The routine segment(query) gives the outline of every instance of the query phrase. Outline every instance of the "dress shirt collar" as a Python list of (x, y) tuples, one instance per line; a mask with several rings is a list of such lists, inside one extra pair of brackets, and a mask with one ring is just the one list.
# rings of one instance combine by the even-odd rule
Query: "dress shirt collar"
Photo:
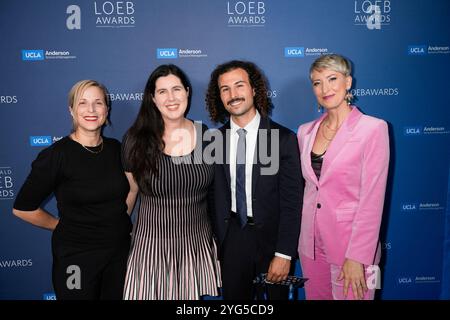
[[(256, 109), (256, 114), (252, 120), (242, 129), (244, 129), (248, 132), (257, 132), (257, 131), (259, 127), (261, 117), (259, 112)], [(230, 128), (233, 134), (237, 132), (238, 129), (240, 129), (240, 126), (239, 126), (235, 123), (231, 117), (230, 118)]]

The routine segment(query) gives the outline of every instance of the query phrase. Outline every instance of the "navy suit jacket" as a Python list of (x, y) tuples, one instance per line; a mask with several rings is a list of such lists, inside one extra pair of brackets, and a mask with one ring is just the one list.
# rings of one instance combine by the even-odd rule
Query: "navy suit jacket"
[[(257, 160), (253, 165), (252, 176), (252, 207), (255, 226), (259, 231), (260, 242), (265, 254), (273, 254), (277, 252), (296, 258), (297, 253), (297, 246), (299, 237), (304, 184), (301, 172), (298, 144), (296, 135), (290, 130), (265, 117), (261, 117), (256, 147), (258, 151), (261, 140), (261, 129), (268, 129), (267, 150), (271, 151), (271, 144), (279, 142), (279, 170), (273, 175), (261, 175), (261, 168), (270, 167), (270, 163), (263, 164), (256, 150)], [(229, 122), (219, 129), (225, 141), (223, 154), (225, 163), (215, 163), (214, 196), (214, 229), (221, 248), (225, 237), (231, 210), (230, 166), (227, 159), (225, 150), (229, 142), (230, 124)], [(274, 130), (278, 129), (279, 139), (275, 139)]]

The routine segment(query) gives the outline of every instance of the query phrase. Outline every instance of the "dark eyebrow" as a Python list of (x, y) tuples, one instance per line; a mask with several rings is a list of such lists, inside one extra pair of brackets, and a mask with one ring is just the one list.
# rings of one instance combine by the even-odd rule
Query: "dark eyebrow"
[[(235, 82), (232, 84), (235, 85), (242, 83), (247, 83), (247, 82), (243, 80), (239, 80)], [(228, 87), (228, 85), (224, 85), (218, 88), (221, 89), (224, 87)]]

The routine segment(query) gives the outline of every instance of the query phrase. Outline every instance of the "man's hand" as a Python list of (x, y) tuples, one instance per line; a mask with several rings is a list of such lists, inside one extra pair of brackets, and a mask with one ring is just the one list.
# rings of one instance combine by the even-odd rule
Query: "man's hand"
[(266, 280), (275, 283), (285, 280), (289, 274), (290, 266), (291, 261), (282, 257), (274, 256), (270, 264)]

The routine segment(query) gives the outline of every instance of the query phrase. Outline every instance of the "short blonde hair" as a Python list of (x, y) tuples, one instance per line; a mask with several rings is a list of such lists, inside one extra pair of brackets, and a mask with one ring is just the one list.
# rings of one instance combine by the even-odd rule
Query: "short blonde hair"
[(345, 76), (350, 76), (352, 71), (351, 64), (349, 60), (341, 55), (337, 54), (323, 54), (313, 62), (310, 68), (310, 78), (312, 81), (312, 75), (313, 71), (318, 71), (322, 69), (329, 69), (341, 73)]
[[(74, 84), (70, 91), (68, 95), (68, 101), (69, 107), (72, 111), (74, 109), (86, 89), (90, 87), (97, 87), (102, 91), (107, 109), (109, 111), (111, 106), (111, 102), (108, 91), (104, 85), (94, 80), (81, 80)], [(77, 125), (73, 119), (72, 127), (73, 126), (72, 130), (75, 132)], [(109, 122), (107, 117), (106, 122), (108, 126)]]
[(68, 98), (69, 107), (72, 108), (77, 104), (80, 98), (86, 89), (93, 86), (98, 88), (102, 91), (107, 108), (110, 109), (111, 103), (109, 96), (108, 91), (104, 85), (94, 80), (82, 80), (74, 84), (69, 93)]

